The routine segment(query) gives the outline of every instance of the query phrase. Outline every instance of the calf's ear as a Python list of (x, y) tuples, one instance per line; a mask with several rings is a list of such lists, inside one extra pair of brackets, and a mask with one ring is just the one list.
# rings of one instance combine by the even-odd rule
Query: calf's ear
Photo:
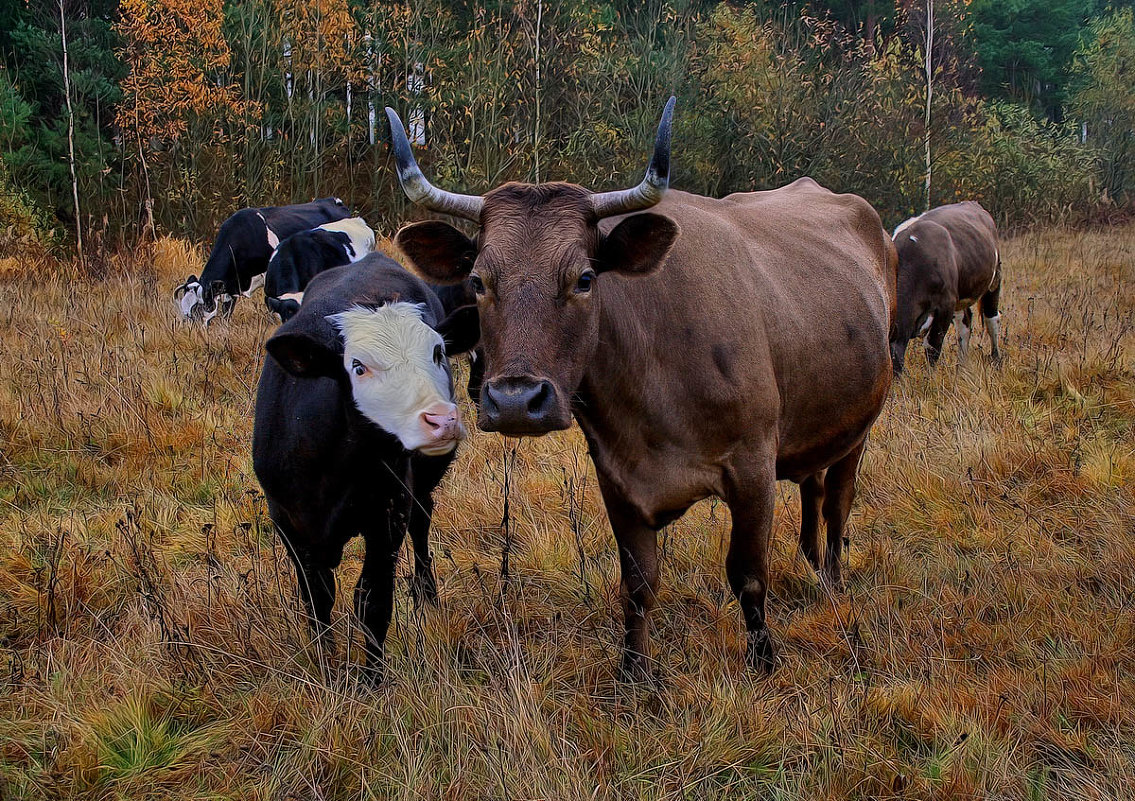
[(615, 271), (627, 274), (648, 274), (661, 266), (680, 233), (677, 223), (663, 215), (647, 212), (632, 215), (624, 219), (601, 240), (597, 255), (597, 272)]
[(455, 228), (441, 221), (431, 220), (405, 226), (396, 234), (395, 243), (411, 261), (415, 270), (425, 279), (436, 284), (453, 284), (461, 282), (472, 269), (476, 255), (476, 247), (473, 241)]
[(477, 305), (466, 305), (457, 309), (445, 318), (436, 329), (445, 342), (446, 353), (451, 356), (460, 354), (473, 349), (477, 344), (480, 338), (479, 317)]
[(343, 373), (342, 348), (337, 337), (320, 336), (311, 332), (291, 330), (279, 332), (267, 341), (265, 347), (269, 354), (288, 372), (299, 377), (338, 377)]

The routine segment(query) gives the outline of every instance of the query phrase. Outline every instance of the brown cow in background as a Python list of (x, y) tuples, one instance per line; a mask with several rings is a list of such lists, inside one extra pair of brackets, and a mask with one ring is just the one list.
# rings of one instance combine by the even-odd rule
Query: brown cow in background
[(924, 334), (927, 357), (932, 366), (938, 361), (946, 332), (953, 320), (958, 330), (959, 363), (967, 358), (972, 323), (972, 305), (980, 300), (982, 314), (991, 343), (991, 355), (994, 362), (1000, 359), (999, 341), (1000, 319), (998, 307), (1002, 276), (996, 226), (988, 212), (978, 202), (966, 201), (935, 208), (898, 226), (893, 235), (899, 257), (898, 280), (898, 305), (891, 337), (891, 351), (895, 374), (902, 373), (908, 340)]
[[(440, 220), (404, 226), (395, 240), (428, 281), (469, 281), (477, 294), (486, 370), (477, 420), (481, 429), (513, 436), (537, 435), (569, 427), (574, 414), (587, 439), (620, 553), (626, 629), (623, 676), (643, 676), (647, 670), (648, 614), (655, 601), (658, 577), (657, 532), (704, 497), (721, 496), (731, 509), (733, 526), (725, 570), (745, 616), (749, 665), (771, 670), (775, 655), (764, 609), (769, 584), (768, 551), (778, 478), (800, 482), (802, 503), (801, 547), (812, 565), (831, 585), (839, 585), (841, 549), (865, 438), (883, 405), (891, 380), (887, 343), (894, 302), (896, 252), (873, 207), (855, 195), (836, 195), (806, 178), (780, 189), (715, 199), (667, 190), (672, 98), (663, 115), (646, 179), (635, 189), (599, 194), (569, 183), (506, 184), (481, 197), (448, 193), (429, 185), (414, 161), (399, 118), (388, 108), (401, 182), (409, 197), (433, 210), (480, 223), (475, 241)], [(827, 523), (826, 548), (818, 540), (821, 514)]]

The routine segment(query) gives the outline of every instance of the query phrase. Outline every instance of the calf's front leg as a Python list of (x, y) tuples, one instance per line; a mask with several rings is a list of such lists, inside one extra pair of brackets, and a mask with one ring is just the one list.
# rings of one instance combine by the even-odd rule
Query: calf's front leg
[(376, 683), (383, 678), (386, 636), (392, 616), (397, 556), (407, 529), (407, 516), (404, 506), (399, 504), (397, 509), (391, 510), (384, 520), (380, 521), (365, 532), (366, 546), (363, 568), (354, 593), (355, 614), (363, 630), (366, 653), (366, 668), (369, 680)]

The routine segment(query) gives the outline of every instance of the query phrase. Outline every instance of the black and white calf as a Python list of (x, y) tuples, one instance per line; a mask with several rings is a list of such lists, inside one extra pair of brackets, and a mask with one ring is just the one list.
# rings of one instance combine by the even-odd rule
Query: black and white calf
[(335, 594), (333, 570), (339, 565), (346, 542), (360, 533), (366, 540), (365, 562), (355, 593), (355, 611), (367, 635), (367, 666), (378, 675), (392, 609), (396, 558), (407, 528), (415, 549), (415, 591), (429, 600), (437, 597), (427, 541), (435, 491), (465, 433), (456, 404), (448, 356), (473, 348), (479, 336), (476, 307), (464, 307), (446, 318), (437, 297), (422, 281), (385, 256), (374, 253), (354, 265), (327, 270), (310, 281), (300, 311), (269, 339), (256, 402), (253, 450), (254, 469), (266, 495), (271, 516), (294, 563), (301, 591), (318, 635), (326, 637)]
[(235, 213), (222, 224), (207, 262), (200, 277), (192, 275), (174, 291), (182, 318), (207, 322), (218, 314), (225, 316), (230, 314), (239, 295), (248, 296), (256, 289), (262, 286), (270, 257), (281, 241), (300, 231), (309, 229), (321, 224), (350, 217), (351, 213), (341, 199), (332, 197), (296, 205), (243, 209)]
[(269, 310), (278, 314), (284, 323), (294, 315), (302, 302), (305, 288), (314, 276), (328, 269), (356, 262), (375, 249), (375, 233), (360, 216), (323, 224), (314, 228), (296, 233), (284, 240), (270, 257), (265, 278), (265, 303)]

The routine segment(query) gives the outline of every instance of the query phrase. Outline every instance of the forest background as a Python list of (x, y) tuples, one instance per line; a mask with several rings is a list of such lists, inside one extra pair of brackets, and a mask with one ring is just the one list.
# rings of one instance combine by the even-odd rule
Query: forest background
[(410, 214), (391, 168), (382, 106), (396, 107), (410, 128), (425, 172), (447, 189), (480, 193), (506, 180), (570, 180), (600, 190), (637, 181), (646, 161), (652, 130), (667, 95), (678, 95), (673, 186), (710, 195), (779, 186), (806, 174), (835, 190), (866, 196), (890, 226), (925, 206), (926, 62), (928, 11), (932, 10), (931, 205), (967, 198), (982, 201), (1005, 227), (1111, 221), (1128, 215), (1135, 189), (1135, 3), (1096, 0), (844, 0), (785, 3), (652, 0), (642, 3), (584, 0), (367, 3), (350, 0), (0, 0), (0, 256), (34, 247), (68, 253), (82, 232), (89, 254), (107, 253), (165, 233), (206, 241), (236, 208), (339, 195), (382, 231)]

